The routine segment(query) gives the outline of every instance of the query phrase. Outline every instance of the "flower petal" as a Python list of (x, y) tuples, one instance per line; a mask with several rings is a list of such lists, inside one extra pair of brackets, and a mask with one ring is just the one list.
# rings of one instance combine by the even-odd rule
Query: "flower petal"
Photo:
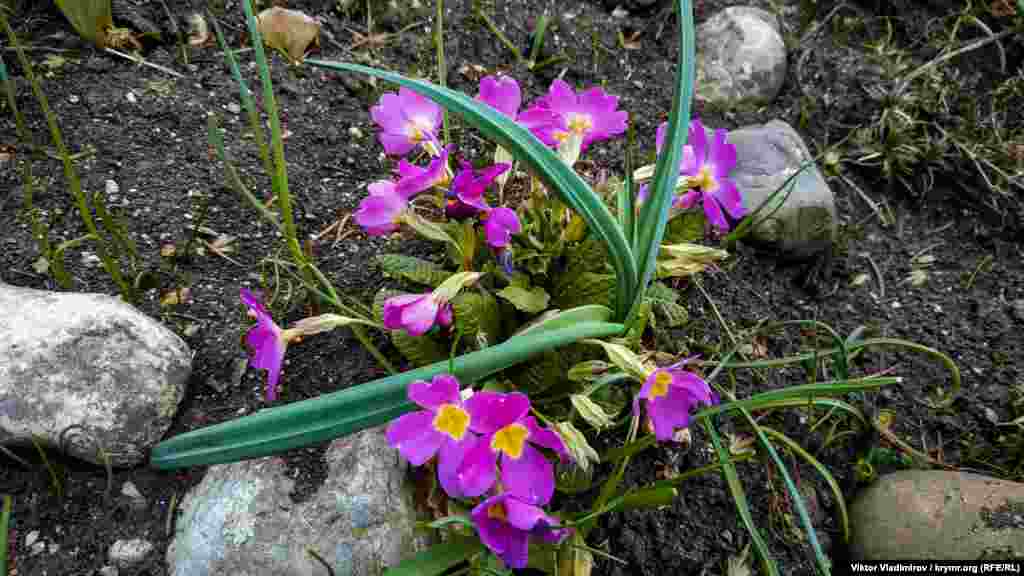
[(529, 533), (513, 526), (503, 519), (490, 516), (491, 507), (501, 506), (503, 510), (507, 510), (507, 504), (511, 499), (507, 493), (493, 496), (476, 506), (471, 513), (472, 522), (476, 527), (482, 543), (503, 560), (506, 565), (511, 568), (525, 568), (528, 560)]
[(504, 207), (499, 207), (491, 210), (484, 224), (484, 229), (487, 242), (491, 247), (498, 248), (506, 247), (511, 241), (511, 235), (521, 233), (521, 225), (515, 211)]
[(428, 411), (418, 411), (403, 415), (390, 423), (387, 429), (386, 434), (389, 444), (399, 450), (400, 454), (414, 466), (421, 466), (436, 454), (444, 441), (445, 436), (433, 429), (432, 422), (435, 415)]
[(668, 123), (667, 121), (662, 123), (657, 127), (656, 134), (656, 153), (660, 154), (663, 147), (665, 137), (667, 133)]
[(705, 215), (708, 221), (720, 231), (725, 231), (729, 229), (729, 223), (725, 218), (720, 205), (711, 194), (704, 194), (703, 204)]
[(454, 498), (466, 498), (478, 496), (487, 490), (489, 486), (481, 492), (476, 492), (475, 486), (473, 495), (466, 493), (459, 474), (459, 470), (469, 450), (475, 446), (478, 439), (473, 433), (468, 433), (460, 441), (456, 441), (446, 436), (439, 450), (437, 471), (440, 484), (448, 496)]
[(569, 453), (561, 436), (556, 432), (549, 428), (542, 428), (533, 416), (527, 416), (520, 422), (527, 427), (529, 432), (528, 441), (539, 446), (549, 449), (557, 453), (560, 457), (567, 458)]
[(464, 497), (469, 498), (480, 496), (488, 491), (493, 486), (496, 479), (497, 454), (490, 449), (491, 435), (486, 435), (473, 440), (470, 446), (465, 451), (462, 461), (458, 466), (455, 473), (457, 483)]
[(577, 97), (570, 85), (561, 79), (555, 79), (552, 83), (547, 94), (543, 97), (541, 106), (562, 115), (578, 111), (579, 109), (579, 102)]
[(695, 172), (688, 172), (686, 173), (694, 177), (707, 160), (707, 139), (706, 132), (700, 120), (695, 118), (691, 122), (689, 128), (688, 144), (693, 147)]
[(385, 300), (382, 313), (383, 321), (386, 328), (394, 330), (403, 328), (402, 315), (405, 308), (425, 296), (424, 294), (401, 294), (401, 295), (390, 297)]
[(717, 129), (715, 133), (708, 161), (712, 168), (712, 174), (717, 179), (722, 179), (728, 177), (729, 173), (735, 168), (737, 159), (736, 146), (727, 142), (727, 131), (723, 129)]
[(461, 405), (460, 388), (460, 383), (455, 377), (449, 374), (440, 374), (433, 377), (431, 381), (417, 380), (410, 384), (408, 390), (408, 398), (421, 407), (432, 411), (437, 409), (444, 404), (450, 404)]
[(419, 336), (427, 332), (433, 327), (438, 315), (439, 305), (437, 301), (432, 297), (430, 293), (427, 293), (419, 300), (410, 304), (403, 309), (401, 315), (401, 322), (407, 333), (411, 336)]
[(543, 521), (552, 524), (557, 524), (539, 507), (519, 500), (513, 495), (504, 501), (506, 515), (506, 521), (511, 525), (521, 530), (530, 531), (534, 529), (538, 523)]
[(555, 485), (553, 464), (539, 451), (527, 443), (519, 459), (515, 459), (505, 454), (501, 457), (502, 473), (502, 483), (506, 491), (526, 503), (541, 506), (549, 502), (554, 492)]
[(502, 428), (519, 420), (529, 412), (530, 402), (527, 396), (519, 392), (507, 393), (500, 393), (486, 390), (476, 393), (466, 401), (465, 406), (471, 416), (470, 428), (474, 431), (484, 434), (492, 434)]
[(480, 79), (479, 92), (477, 99), (486, 103), (507, 116), (515, 118), (521, 103), (521, 90), (517, 82), (512, 77), (501, 75), (503, 76), (486, 76)]
[(712, 195), (726, 210), (733, 218), (738, 219), (743, 217), (747, 214), (747, 210), (743, 203), (742, 197), (738, 190), (735, 182), (729, 179), (719, 179), (719, 187)]

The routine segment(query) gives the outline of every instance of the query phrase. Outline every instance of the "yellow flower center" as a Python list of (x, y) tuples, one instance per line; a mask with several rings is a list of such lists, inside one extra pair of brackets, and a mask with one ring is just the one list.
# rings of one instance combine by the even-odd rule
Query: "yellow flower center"
[(712, 192), (718, 187), (718, 183), (712, 174), (710, 168), (706, 165), (701, 167), (699, 172), (695, 179), (697, 183), (697, 187), (706, 192)]
[(661, 371), (656, 375), (650, 392), (651, 400), (667, 395), (670, 386), (673, 380), (672, 376), (669, 372)]
[(427, 140), (427, 135), (432, 131), (432, 125), (428, 118), (421, 117), (411, 118), (407, 125), (407, 132), (410, 142), (416, 143)]
[(505, 508), (503, 504), (499, 503), (488, 508), (487, 513), (488, 518), (495, 519), (502, 521), (507, 521), (507, 513)]
[(581, 114), (573, 114), (567, 123), (570, 130), (579, 134), (584, 134), (593, 127), (593, 121), (589, 115)]
[(462, 408), (453, 404), (444, 404), (439, 408), (433, 421), (433, 427), (438, 431), (447, 435), (456, 441), (460, 441), (464, 437), (470, 421), (470, 415)]
[(512, 458), (517, 459), (521, 457), (526, 440), (529, 434), (527, 428), (523, 425), (518, 423), (514, 423), (503, 428), (496, 432), (493, 437), (491, 443), (491, 448), (498, 452), (502, 452)]

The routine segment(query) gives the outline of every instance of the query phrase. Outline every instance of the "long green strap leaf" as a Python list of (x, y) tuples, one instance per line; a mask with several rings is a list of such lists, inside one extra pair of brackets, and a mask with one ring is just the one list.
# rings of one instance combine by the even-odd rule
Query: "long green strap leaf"
[(631, 327), (644, 295), (645, 289), (656, 269), (656, 260), (666, 228), (669, 211), (678, 179), (683, 147), (687, 141), (696, 62), (695, 39), (692, 4), (690, 0), (676, 0), (677, 21), (679, 26), (679, 60), (676, 68), (675, 91), (664, 145), (658, 159), (648, 198), (642, 207), (635, 242), (638, 250), (634, 254), (639, 275), (637, 289), (633, 294), (626, 322), (627, 328)]
[(475, 381), (523, 361), (536, 354), (583, 339), (621, 335), (625, 327), (619, 323), (586, 322), (570, 327), (512, 338), (501, 344), (455, 358), (451, 366), (447, 360), (308, 400), (269, 409), (234, 420), (184, 434), (162, 442), (153, 448), (150, 465), (161, 470), (230, 462), (271, 455), (290, 449), (330, 440), (383, 424), (415, 408), (406, 398), (406, 386), (414, 380), (427, 379), (450, 370), (464, 383)]
[(355, 64), (308, 59), (304, 63), (317, 67), (340, 71), (359, 72), (406, 87), (432, 100), (444, 108), (460, 115), (487, 137), (510, 152), (518, 160), (526, 164), (568, 205), (581, 215), (589, 226), (607, 245), (617, 277), (616, 319), (623, 319), (634, 296), (638, 278), (633, 252), (616, 220), (602, 200), (580, 177), (553, 152), (525, 128), (496, 110), (464, 94), (424, 81), (407, 78), (395, 73)]
[(431, 547), (403, 560), (397, 565), (389, 568), (384, 572), (384, 576), (437, 576), (448, 573), (450, 569), (483, 551), (483, 547), (478, 539), (451, 536), (451, 540)]
[(0, 509), (0, 574), (7, 574), (8, 538), (9, 531), (8, 527), (12, 506), (12, 495), (3, 495), (2, 509)]

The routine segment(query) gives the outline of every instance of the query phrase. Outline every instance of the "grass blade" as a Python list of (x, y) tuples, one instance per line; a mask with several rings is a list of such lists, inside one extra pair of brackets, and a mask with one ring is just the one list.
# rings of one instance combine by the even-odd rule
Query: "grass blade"
[(844, 543), (849, 541), (849, 519), (844, 495), (838, 483), (826, 467), (796, 442), (784, 434), (769, 427), (761, 426), (762, 430), (769, 436), (781, 442), (815, 468), (829, 486), (832, 491), (834, 499), (837, 503), (843, 533)]
[(0, 574), (8, 574), (7, 566), (9, 525), (13, 496), (5, 494), (3, 497), (2, 509), (0, 509)]
[(679, 27), (679, 52), (672, 106), (664, 145), (657, 161), (654, 178), (650, 185), (648, 198), (642, 207), (637, 229), (635, 261), (639, 276), (636, 290), (631, 295), (630, 309), (626, 322), (627, 328), (631, 326), (642, 301), (645, 289), (656, 269), (656, 260), (667, 224), (668, 215), (678, 178), (683, 146), (687, 141), (695, 72), (695, 35), (692, 4), (691, 0), (676, 0), (676, 14)]
[(617, 278), (616, 319), (624, 318), (638, 278), (632, 251), (616, 221), (603, 201), (582, 179), (553, 152), (528, 130), (489, 106), (461, 93), (423, 81), (407, 78), (395, 73), (355, 64), (308, 59), (304, 63), (313, 66), (338, 71), (358, 72), (406, 87), (432, 100), (447, 110), (457, 113), (487, 137), (510, 152), (518, 160), (529, 167), (569, 206), (582, 216), (592, 231), (600, 237), (608, 247)]
[(735, 468), (734, 464), (717, 431), (709, 421), (701, 421), (711, 440), (721, 465), (722, 473), (725, 478), (739, 514), (751, 538), (765, 573), (771, 576), (779, 576), (778, 567), (768, 548), (767, 543), (754, 522), (746, 495)]
[[(374, 426), (381, 425), (414, 408), (406, 399), (406, 386), (416, 379), (426, 379), (449, 371), (449, 361), (445, 360), (421, 368), (360, 385), (316, 398), (266, 410), (234, 420), (171, 438), (154, 447), (150, 463), (154, 468), (165, 469), (230, 462), (275, 454), (286, 450), (340, 437)], [(584, 322), (571, 327), (513, 338), (503, 343), (454, 359), (454, 374), (467, 384), (516, 364), (539, 353), (586, 338), (597, 338), (620, 335), (624, 328), (620, 323)]]

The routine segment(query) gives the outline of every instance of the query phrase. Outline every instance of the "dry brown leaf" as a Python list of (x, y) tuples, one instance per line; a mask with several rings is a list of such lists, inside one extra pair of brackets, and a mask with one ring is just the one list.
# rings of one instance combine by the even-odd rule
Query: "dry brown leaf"
[(189, 45), (196, 47), (202, 46), (213, 43), (213, 39), (206, 21), (200, 13), (192, 13), (187, 17), (188, 31), (188, 41)]
[(160, 299), (160, 303), (161, 307), (168, 307), (183, 304), (189, 299), (190, 291), (188, 287), (183, 287), (165, 292)]
[(161, 246), (160, 253), (161, 256), (167, 258), (172, 258), (176, 256), (177, 250), (175, 244), (171, 243), (168, 243)]
[(306, 52), (311, 46), (319, 47), (320, 24), (313, 18), (299, 11), (275, 7), (264, 10), (259, 14), (257, 27), (263, 38), (265, 44), (282, 52), (294, 63), (300, 63), (303, 59)]
[(1004, 17), (1015, 16), (1017, 9), (1012, 0), (994, 0), (991, 5), (990, 9), (992, 14), (997, 17)]

